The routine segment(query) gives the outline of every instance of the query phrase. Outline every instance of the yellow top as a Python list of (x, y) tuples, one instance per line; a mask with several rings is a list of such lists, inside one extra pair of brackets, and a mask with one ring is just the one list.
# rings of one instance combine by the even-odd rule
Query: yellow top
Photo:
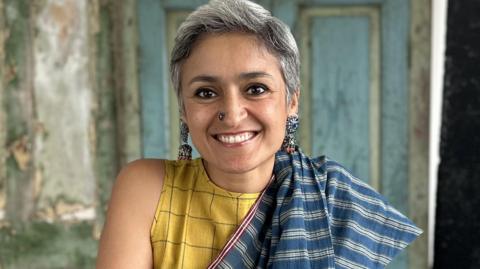
[(215, 185), (207, 176), (201, 158), (190, 161), (165, 161), (166, 172), (163, 187), (151, 229), (151, 239), (153, 251), (154, 268), (206, 268), (222, 249), (231, 235), (239, 225), (260, 193), (246, 194), (229, 192)]

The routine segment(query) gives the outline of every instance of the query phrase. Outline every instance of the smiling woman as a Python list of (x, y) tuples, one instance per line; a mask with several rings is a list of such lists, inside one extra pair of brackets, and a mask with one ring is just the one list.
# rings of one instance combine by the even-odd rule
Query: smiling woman
[(309, 158), (295, 144), (294, 134), (298, 121), (297, 113), (300, 88), (298, 51), (290, 29), (260, 6), (245, 0), (212, 1), (193, 12), (180, 27), (172, 54), (171, 69), (172, 79), (181, 109), (182, 137), (186, 143), (188, 134), (202, 157), (190, 161), (189, 152), (191, 148), (185, 144), (180, 147), (179, 160), (141, 160), (133, 162), (122, 170), (114, 187), (100, 246), (97, 268), (249, 268), (282, 267), (303, 268), (382, 268), (397, 254), (419, 235), (420, 231), (405, 217), (389, 205), (382, 196), (350, 174), (345, 168), (325, 157)]

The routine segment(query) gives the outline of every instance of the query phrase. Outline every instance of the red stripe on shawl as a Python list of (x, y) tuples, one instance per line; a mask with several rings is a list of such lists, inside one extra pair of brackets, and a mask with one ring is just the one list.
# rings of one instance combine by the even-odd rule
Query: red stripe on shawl
[(243, 234), (247, 227), (251, 222), (253, 218), (263, 196), (267, 188), (274, 179), (274, 175), (273, 175), (269, 182), (260, 195), (257, 199), (253, 206), (251, 207), (246, 216), (240, 225), (232, 236), (228, 241), (222, 250), (217, 257), (207, 268), (212, 269), (216, 267), (223, 259), (234, 245), (239, 239), (242, 234)]

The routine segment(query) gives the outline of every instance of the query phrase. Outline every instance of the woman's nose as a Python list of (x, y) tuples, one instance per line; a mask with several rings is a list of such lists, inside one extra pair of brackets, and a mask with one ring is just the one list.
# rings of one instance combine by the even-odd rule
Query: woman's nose
[(219, 113), (223, 112), (223, 118), (221, 121), (231, 128), (236, 127), (246, 118), (247, 112), (245, 107), (245, 103), (241, 95), (237, 93), (232, 94), (225, 94), (222, 106), (220, 109)]

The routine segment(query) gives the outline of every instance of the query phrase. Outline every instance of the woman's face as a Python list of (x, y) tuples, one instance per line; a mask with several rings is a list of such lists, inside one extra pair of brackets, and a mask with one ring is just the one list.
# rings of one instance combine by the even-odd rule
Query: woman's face
[[(241, 33), (229, 33), (225, 34), (210, 34), (200, 39), (183, 65), (181, 81), (182, 89), (181, 95), (184, 103), (184, 113), (182, 117), (189, 128), (193, 143), (210, 169), (219, 169), (225, 173), (245, 173), (259, 168), (268, 163), (273, 163), (275, 152), (280, 149), (285, 133), (286, 117), (297, 112), (298, 96), (292, 96), (290, 104), (286, 105), (286, 86), (281, 73), (278, 60), (252, 35)], [(218, 119), (219, 112), (224, 112), (225, 116), (223, 120)]]

